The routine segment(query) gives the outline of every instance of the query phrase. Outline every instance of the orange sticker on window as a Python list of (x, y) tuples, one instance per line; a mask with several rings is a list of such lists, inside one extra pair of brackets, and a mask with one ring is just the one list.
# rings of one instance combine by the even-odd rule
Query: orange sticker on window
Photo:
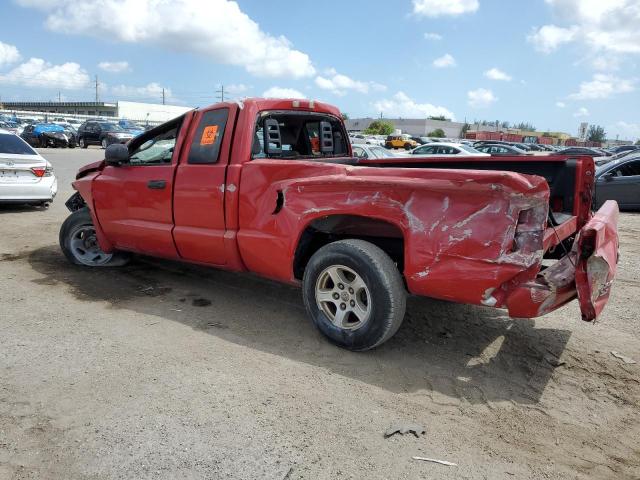
[(214, 125), (212, 126), (206, 126), (201, 136), (200, 145), (210, 145), (215, 143), (218, 131), (218, 125)]

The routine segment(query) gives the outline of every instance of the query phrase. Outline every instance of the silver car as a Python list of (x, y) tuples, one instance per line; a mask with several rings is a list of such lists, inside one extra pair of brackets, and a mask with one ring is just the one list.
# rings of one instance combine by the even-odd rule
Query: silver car
[(397, 158), (398, 156), (392, 153), (388, 150), (380, 146), (364, 144), (352, 144), (353, 155), (358, 158), (371, 158), (375, 159), (386, 158)]
[(41, 205), (45, 206), (52, 202), (57, 192), (57, 181), (50, 163), (39, 154), (20, 137), (5, 130), (0, 130), (0, 203), (12, 203)]

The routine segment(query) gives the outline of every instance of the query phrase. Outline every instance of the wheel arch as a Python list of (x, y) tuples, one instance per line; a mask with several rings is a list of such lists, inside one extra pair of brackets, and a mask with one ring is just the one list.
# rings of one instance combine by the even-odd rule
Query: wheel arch
[(388, 220), (382, 218), (352, 214), (334, 214), (313, 219), (302, 229), (297, 241), (292, 265), (294, 278), (301, 280), (305, 269), (312, 255), (325, 245), (339, 240), (350, 239), (359, 239), (368, 241), (382, 249), (396, 264), (401, 275), (404, 268), (404, 247), (405, 243), (404, 232), (400, 226)]

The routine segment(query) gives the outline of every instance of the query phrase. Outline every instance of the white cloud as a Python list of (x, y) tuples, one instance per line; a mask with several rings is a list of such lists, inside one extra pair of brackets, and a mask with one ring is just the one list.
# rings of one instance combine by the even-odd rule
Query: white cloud
[(249, 86), (241, 83), (239, 84), (231, 84), (224, 87), (225, 93), (225, 94), (228, 93), (233, 96), (240, 96), (243, 94), (247, 93), (252, 87)]
[(98, 67), (103, 70), (110, 73), (119, 73), (131, 70), (130, 69), (129, 63), (125, 61), (119, 61), (113, 62), (103, 61), (98, 64)]
[(175, 101), (173, 97), (171, 89), (162, 86), (156, 82), (152, 82), (144, 86), (139, 87), (123, 85), (119, 85), (115, 86), (110, 89), (111, 94), (115, 96), (115, 97), (137, 99), (153, 99), (155, 103), (160, 103), (163, 96), (163, 87), (164, 89), (165, 102), (170, 100)]
[(446, 54), (441, 57), (438, 58), (433, 61), (433, 66), (437, 68), (445, 68), (452, 67), (456, 66), (456, 61), (453, 56), (449, 54)]
[(274, 86), (263, 92), (263, 97), (270, 98), (297, 98), (302, 99), (306, 98), (306, 95), (299, 91), (291, 88), (285, 88)]
[(595, 70), (608, 71), (614, 71), (620, 68), (621, 59), (615, 56), (607, 54), (606, 56), (597, 56), (590, 59), (590, 64)]
[[(623, 54), (635, 54), (640, 53), (640, 6), (637, 0), (545, 0), (551, 6), (553, 17), (560, 23), (570, 25), (568, 29), (551, 25), (546, 25), (536, 32), (551, 37), (548, 47), (549, 52), (560, 44), (569, 41), (579, 41), (592, 56), (594, 51)], [(554, 29), (560, 29), (555, 31), (555, 38), (562, 40), (553, 44)]]
[(478, 10), (479, 6), (478, 0), (413, 0), (413, 9), (414, 13), (420, 15), (428, 17), (451, 16), (455, 16), (467, 13), (472, 13)]
[(590, 115), (590, 113), (587, 108), (583, 107), (581, 107), (575, 112), (574, 112), (573, 116), (577, 118), (584, 117), (586, 117)]
[(438, 116), (443, 115), (448, 118), (454, 119), (454, 114), (449, 110), (444, 107), (426, 103), (417, 103), (403, 92), (399, 91), (390, 99), (382, 99), (372, 104), (376, 112), (382, 112), (386, 117), (422, 118), (432, 116)]
[(79, 3), (75, 0), (61, 0), (54, 2), (47, 0), (17, 0), (22, 6), (40, 8), (47, 13), (46, 25), (50, 30), (63, 33), (87, 35), (127, 43), (143, 43), (155, 45), (171, 50), (195, 53), (220, 63), (243, 67), (250, 73), (257, 76), (298, 78), (312, 76), (316, 72), (308, 55), (294, 48), (288, 39), (283, 36), (274, 36), (261, 30), (259, 25), (241, 10), (237, 2), (230, 0), (101, 0)]
[(474, 108), (486, 108), (490, 106), (499, 99), (490, 90), (482, 88), (478, 88), (478, 89), (467, 92), (468, 102), (469, 105)]
[(434, 32), (428, 32), (424, 33), (424, 38), (427, 40), (434, 40), (438, 41), (443, 39), (442, 35), (439, 34)]
[(578, 100), (595, 99), (605, 99), (617, 94), (631, 92), (635, 90), (635, 85), (636, 81), (632, 79), (623, 79), (613, 75), (603, 74), (595, 74), (591, 81), (582, 82), (579, 87), (579, 91), (570, 95), (569, 98)]
[(608, 136), (610, 138), (614, 138), (617, 136), (622, 139), (636, 139), (640, 138), (640, 123), (628, 123), (624, 121), (618, 121), (613, 125), (608, 127), (606, 131), (611, 132)]
[(337, 95), (342, 96), (346, 95), (348, 89), (365, 94), (372, 90), (376, 90), (381, 91), (386, 90), (386, 86), (373, 82), (366, 82), (354, 80), (347, 76), (339, 73), (334, 69), (329, 69), (326, 73), (327, 76), (317, 76), (315, 80), (316, 85), (321, 89), (328, 90)]
[(0, 43), (0, 67), (14, 63), (20, 60), (20, 54), (18, 50), (15, 46), (1, 42)]
[(511, 81), (512, 77), (506, 73), (494, 67), (484, 72), (484, 76), (488, 78), (493, 80), (504, 81)]
[(566, 106), (565, 102), (559, 101), (555, 103), (558, 108), (565, 108)]
[(31, 58), (26, 62), (19, 65), (5, 74), (0, 75), (0, 83), (17, 85), (31, 87), (43, 87), (61, 89), (77, 89), (89, 86), (90, 82), (89, 74), (76, 63), (70, 62), (59, 65), (54, 65), (42, 59), (36, 58)]
[(571, 42), (575, 39), (578, 32), (578, 27), (574, 25), (568, 28), (564, 28), (553, 25), (545, 25), (531, 33), (527, 38), (527, 41), (533, 45), (536, 50), (545, 53), (550, 53), (555, 50), (561, 45), (565, 43)]

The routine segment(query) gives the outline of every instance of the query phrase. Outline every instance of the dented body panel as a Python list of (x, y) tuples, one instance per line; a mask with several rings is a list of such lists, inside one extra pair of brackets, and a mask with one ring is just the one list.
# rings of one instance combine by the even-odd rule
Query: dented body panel
[[(251, 158), (256, 118), (263, 110), (292, 110), (292, 100), (247, 100), (241, 103), (222, 103), (185, 116), (170, 165), (160, 167), (171, 191), (152, 203), (150, 194), (138, 189), (127, 198), (111, 199), (103, 179), (116, 176), (127, 178), (126, 170), (146, 167), (119, 167), (94, 164), (81, 171), (74, 185), (91, 210), (101, 247), (106, 251), (120, 248), (239, 271), (251, 271), (268, 278), (293, 284), (300, 283), (306, 249), (317, 234), (327, 241), (351, 237), (382, 240), (400, 246), (397, 262), (409, 293), (459, 302), (506, 308), (513, 317), (536, 317), (559, 307), (578, 296), (585, 321), (594, 319), (607, 301), (617, 259), (617, 206), (608, 202), (594, 217), (590, 211), (594, 166), (591, 157), (538, 157), (523, 164), (520, 157), (503, 157), (489, 165), (486, 158), (465, 158), (463, 164), (449, 158), (373, 160), (359, 162), (350, 155), (327, 159)], [(226, 108), (230, 113), (217, 164), (190, 166), (186, 160), (198, 121), (205, 111)], [(118, 201), (155, 221), (154, 227), (139, 231), (134, 248), (122, 241), (129, 232), (105, 234), (100, 224), (101, 218), (118, 223)], [(340, 119), (337, 108), (301, 100), (295, 111), (319, 112)], [(152, 209), (160, 205), (163, 217), (158, 221), (141, 207)], [(557, 262), (543, 266), (543, 260), (555, 256)], [(110, 210), (111, 217), (100, 210)]]

